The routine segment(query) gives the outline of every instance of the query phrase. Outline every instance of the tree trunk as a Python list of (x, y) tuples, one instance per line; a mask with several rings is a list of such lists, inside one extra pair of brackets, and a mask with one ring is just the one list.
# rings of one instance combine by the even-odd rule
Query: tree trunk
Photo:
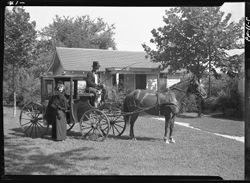
[(15, 65), (13, 62), (13, 71), (12, 69), (13, 73), (12, 72), (13, 76), (12, 74), (13, 77), (13, 117), (16, 117), (16, 96), (15, 81)]
[(15, 90), (13, 94), (14, 99), (13, 102), (14, 100), (13, 105), (13, 117), (16, 117), (16, 93)]

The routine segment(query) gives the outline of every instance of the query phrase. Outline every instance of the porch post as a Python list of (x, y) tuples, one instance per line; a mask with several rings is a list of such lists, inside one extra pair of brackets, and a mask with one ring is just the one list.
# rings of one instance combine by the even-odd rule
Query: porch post
[(158, 73), (157, 76), (157, 91), (160, 91), (160, 85), (159, 87), (160, 83), (159, 80), (160, 76), (159, 78), (160, 73)]
[(116, 86), (118, 90), (119, 82), (119, 73), (116, 73)]

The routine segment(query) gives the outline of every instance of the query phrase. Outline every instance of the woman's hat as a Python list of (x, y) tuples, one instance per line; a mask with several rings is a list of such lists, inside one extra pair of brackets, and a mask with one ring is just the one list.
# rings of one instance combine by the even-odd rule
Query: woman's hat
[(93, 63), (92, 67), (98, 69), (100, 68), (100, 65), (98, 61), (93, 61)]

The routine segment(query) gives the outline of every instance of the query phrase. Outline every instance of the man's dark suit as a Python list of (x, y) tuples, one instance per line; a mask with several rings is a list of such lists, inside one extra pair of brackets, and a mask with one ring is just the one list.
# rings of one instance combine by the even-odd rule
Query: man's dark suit
[[(96, 88), (99, 86), (95, 83), (95, 79), (94, 74), (93, 72), (88, 72), (87, 75), (86, 83), (86, 87), (91, 87)], [(99, 79), (99, 76), (98, 77)]]
[[(94, 94), (94, 98), (91, 102), (93, 106), (94, 99), (96, 98), (96, 94), (97, 90), (100, 90), (101, 88), (102, 92), (102, 100), (104, 103), (104, 98), (106, 94), (106, 90), (104, 89), (102, 85), (101, 86), (95, 83), (95, 79), (94, 74), (93, 72), (89, 72), (87, 73), (86, 84), (86, 90), (89, 92)], [(98, 84), (99, 82), (100, 84), (99, 79), (100, 78), (98, 74)]]

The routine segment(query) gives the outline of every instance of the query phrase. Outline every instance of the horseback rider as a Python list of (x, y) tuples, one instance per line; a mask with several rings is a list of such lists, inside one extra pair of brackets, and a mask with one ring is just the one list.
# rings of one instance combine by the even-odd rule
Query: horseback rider
[(98, 72), (100, 65), (98, 61), (93, 61), (92, 67), (92, 71), (87, 73), (86, 86), (86, 90), (89, 92), (94, 94), (94, 100), (92, 101), (92, 105), (95, 100), (97, 96), (97, 92), (101, 90), (102, 90), (102, 95), (101, 102), (104, 102), (104, 98), (106, 91), (103, 84), (100, 83), (100, 76)]

